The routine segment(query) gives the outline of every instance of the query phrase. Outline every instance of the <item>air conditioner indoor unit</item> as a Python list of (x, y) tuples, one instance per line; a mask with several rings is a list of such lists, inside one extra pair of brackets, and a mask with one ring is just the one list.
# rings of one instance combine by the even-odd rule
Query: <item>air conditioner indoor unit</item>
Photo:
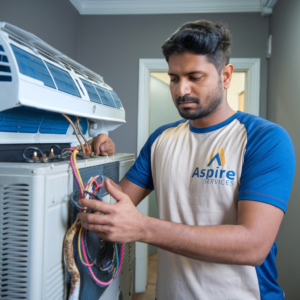
[[(78, 144), (73, 128), (61, 114), (65, 114), (73, 121), (80, 117), (76, 128), (81, 130), (87, 140), (101, 133), (107, 133), (125, 122), (125, 111), (119, 98), (113, 89), (105, 84), (102, 77), (61, 53), (32, 34), (7, 23), (0, 23), (0, 203), (1, 210), (0, 217), (0, 299), (21, 300), (68, 300), (68, 284), (70, 280), (63, 258), (63, 246), (64, 238), (74, 216), (74, 211), (70, 203), (71, 194), (78, 188), (68, 159), (62, 159), (61, 148), (70, 148)], [(123, 262), (121, 271), (117, 278), (105, 289), (94, 284), (90, 276), (85, 273), (81, 284), (80, 300), (129, 300), (133, 291), (134, 265), (134, 243), (124, 244)], [(94, 157), (80, 156), (77, 161), (79, 171), (85, 184), (93, 175), (103, 175), (118, 183), (134, 162), (134, 154), (116, 154), (109, 157)], [(47, 156), (54, 150), (55, 159), (33, 161), (31, 157), (35, 148)], [(114, 203), (105, 189), (100, 196), (103, 201)]]

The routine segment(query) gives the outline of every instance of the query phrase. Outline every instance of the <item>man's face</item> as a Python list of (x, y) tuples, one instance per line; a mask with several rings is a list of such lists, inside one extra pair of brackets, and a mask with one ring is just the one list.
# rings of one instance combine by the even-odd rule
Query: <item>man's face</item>
[(173, 100), (182, 118), (195, 120), (212, 114), (218, 107), (222, 100), (224, 93), (221, 76), (218, 72), (214, 64), (210, 63), (207, 59), (205, 55), (199, 55), (191, 53), (183, 53), (179, 54), (174, 54), (169, 57), (169, 62), (170, 88)]

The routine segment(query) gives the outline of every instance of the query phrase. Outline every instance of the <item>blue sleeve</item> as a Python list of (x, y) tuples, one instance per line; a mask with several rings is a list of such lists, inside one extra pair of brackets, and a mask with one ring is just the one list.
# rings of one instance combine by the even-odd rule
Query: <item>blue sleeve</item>
[(153, 143), (152, 141), (153, 139), (153, 133), (148, 139), (146, 143), (141, 150), (139, 155), (137, 159), (134, 164), (126, 174), (125, 177), (132, 182), (141, 187), (153, 190), (154, 188), (151, 169), (151, 147)]
[(247, 144), (242, 171), (241, 182), (239, 192), (238, 200), (252, 200), (267, 203), (275, 206), (286, 212), (287, 205), (291, 191), (295, 168), (295, 157), (292, 142), (287, 132), (280, 126), (264, 120), (258, 124), (254, 122), (245, 125), (248, 139)]

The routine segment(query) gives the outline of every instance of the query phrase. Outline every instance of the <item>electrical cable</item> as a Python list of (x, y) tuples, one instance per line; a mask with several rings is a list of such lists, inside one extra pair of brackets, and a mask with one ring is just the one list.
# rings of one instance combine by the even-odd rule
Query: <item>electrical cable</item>
[(78, 133), (75, 126), (73, 122), (66, 114), (62, 113), (62, 114), (69, 122), (73, 128), (75, 134), (79, 142), (83, 153), (85, 153), (85, 149), (83, 145), (80, 140)]
[(42, 155), (44, 154), (42, 150), (36, 147), (28, 147), (24, 149), (23, 154), (23, 158), (24, 158), (26, 162), (42, 162), (39, 160), (37, 161), (33, 161), (33, 160), (29, 158), (25, 155), (28, 150), (32, 150), (40, 152), (41, 156)]
[[(114, 243), (115, 253), (117, 254), (113, 256), (112, 264), (115, 259), (115, 267), (114, 267), (111, 279), (107, 282), (103, 282), (96, 277), (91, 267), (96, 267), (94, 262), (89, 262), (87, 255), (86, 246), (84, 240), (85, 233), (85, 229), (80, 225), (78, 236), (78, 252), (81, 263), (88, 269), (88, 273), (92, 276), (93, 280), (99, 285), (104, 287), (110, 285), (113, 281), (119, 274), (122, 267), (124, 247), (122, 243), (120, 246), (120, 250), (117, 248), (119, 247), (117, 243)], [(78, 150), (74, 150), (71, 155), (70, 160), (71, 167), (73, 171), (74, 176), (80, 190), (80, 198), (90, 199), (90, 197), (93, 199), (97, 198), (96, 193), (100, 188), (104, 186), (102, 181), (98, 184), (96, 179), (100, 178), (104, 181), (103, 175), (98, 175), (90, 178), (87, 184), (83, 185), (83, 184), (77, 164), (76, 157), (79, 153)], [(74, 202), (75, 206), (85, 213), (91, 211), (83, 207), (78, 204), (75, 199), (75, 193), (71, 198), (72, 202)], [(112, 267), (111, 263), (109, 266), (103, 269), (99, 267), (100, 270), (105, 271)], [(75, 222), (79, 222), (77, 218)]]
[(58, 145), (54, 144), (55, 145), (51, 145), (50, 149), (54, 147), (58, 149), (62, 152), (62, 148)]
[[(78, 250), (79, 256), (81, 261), (85, 266), (90, 267), (94, 265), (94, 263), (88, 264), (84, 262), (82, 257), (81, 248), (84, 248), (83, 244), (84, 246), (82, 231), (83, 228), (82, 225), (79, 231), (78, 238)], [(82, 235), (82, 239), (81, 237)]]
[(77, 116), (76, 115), (77, 127), (79, 132), (83, 139), (84, 139), (86, 147), (87, 153), (90, 153), (91, 151), (89, 147), (88, 141), (87, 140), (83, 134), (81, 130), (80, 123), (80, 119), (82, 118), (80, 118)]

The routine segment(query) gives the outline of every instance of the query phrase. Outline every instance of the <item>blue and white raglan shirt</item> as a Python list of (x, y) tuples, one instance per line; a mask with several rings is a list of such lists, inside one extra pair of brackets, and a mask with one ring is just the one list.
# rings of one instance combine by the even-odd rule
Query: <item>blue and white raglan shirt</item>
[[(242, 112), (238, 112), (227, 120), (219, 124), (206, 128), (194, 128), (190, 121), (184, 120), (160, 127), (149, 138), (133, 166), (126, 175), (129, 180), (142, 187), (155, 190), (160, 219), (193, 226), (201, 226), (227, 224), (237, 224), (237, 201), (248, 200), (263, 202), (277, 207), (285, 212), (290, 194), (294, 174), (295, 162), (293, 146), (290, 137), (282, 127), (261, 118)], [(277, 247), (276, 242), (262, 265), (258, 267), (211, 263), (196, 260), (159, 249), (158, 254), (157, 300), (180, 300), (184, 299), (221, 300), (283, 300), (284, 294), (277, 282), (277, 271), (275, 261)]]

